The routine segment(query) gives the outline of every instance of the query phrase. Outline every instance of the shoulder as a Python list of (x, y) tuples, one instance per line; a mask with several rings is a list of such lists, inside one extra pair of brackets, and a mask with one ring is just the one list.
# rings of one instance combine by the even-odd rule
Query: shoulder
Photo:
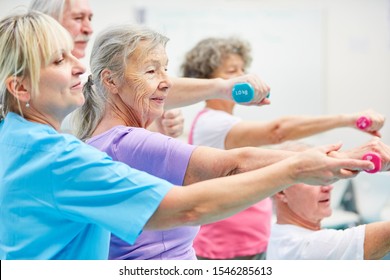
[(118, 127), (112, 134), (109, 142), (118, 146), (118, 147), (123, 146), (127, 148), (131, 147), (135, 148), (139, 147), (160, 148), (179, 146), (183, 145), (182, 141), (165, 135), (158, 132), (153, 132), (148, 130), (144, 128), (132, 127)]
[(229, 128), (233, 125), (242, 120), (242, 119), (238, 117), (219, 110), (208, 110), (203, 114), (199, 115), (199, 117), (197, 123), (197, 127), (199, 128), (203, 128), (212, 127), (218, 129), (224, 129)]

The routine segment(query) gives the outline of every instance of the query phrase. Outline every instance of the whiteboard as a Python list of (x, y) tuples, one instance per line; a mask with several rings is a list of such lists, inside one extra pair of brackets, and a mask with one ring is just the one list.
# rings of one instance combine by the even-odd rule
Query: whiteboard
[[(279, 116), (290, 114), (308, 114), (313, 115), (325, 113), (324, 78), (324, 32), (323, 13), (321, 9), (309, 8), (269, 8), (261, 6), (261, 2), (243, 6), (236, 2), (224, 1), (224, 5), (213, 5), (211, 1), (206, 8), (198, 4), (192, 6), (187, 0), (185, 4), (165, 5), (150, 5), (138, 6), (136, 12), (141, 13), (144, 23), (169, 37), (167, 48), (169, 60), (169, 71), (171, 75), (180, 76), (179, 70), (185, 54), (190, 49), (200, 40), (210, 36), (238, 36), (250, 42), (252, 46), (253, 63), (248, 72), (258, 74), (271, 88), (271, 105), (260, 107), (237, 105), (235, 111), (236, 115), (249, 120), (269, 120)], [(201, 103), (182, 108), (186, 119), (184, 132), (188, 132), (189, 127), (196, 113), (205, 105)]]

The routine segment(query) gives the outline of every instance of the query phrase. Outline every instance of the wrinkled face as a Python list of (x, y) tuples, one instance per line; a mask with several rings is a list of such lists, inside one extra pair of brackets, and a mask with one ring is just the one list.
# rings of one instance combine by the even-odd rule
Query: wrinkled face
[(137, 48), (133, 54), (128, 60), (127, 66), (125, 72), (125, 82), (119, 88), (119, 94), (122, 100), (131, 110), (140, 121), (143, 127), (147, 126), (157, 118), (163, 114), (165, 101), (171, 84), (167, 74), (167, 70), (168, 58), (164, 46), (160, 45), (149, 51), (144, 50), (146, 42), (140, 42)]
[(213, 72), (212, 77), (215, 78), (220, 78), (227, 79), (232, 78), (243, 75), (245, 72), (245, 65), (243, 60), (240, 55), (234, 54), (230, 54), (224, 58), (220, 66)]
[(87, 46), (88, 42), (93, 31), (91, 24), (93, 14), (90, 6), (88, 0), (78, 0), (72, 1), (68, 0), (65, 4), (63, 18), (61, 23), (68, 31), (71, 35), (74, 41), (74, 49), (72, 52), (75, 57), (79, 58), (83, 58), (85, 55), (85, 50)]
[(324, 218), (330, 216), (332, 212), (330, 200), (333, 186), (314, 186), (302, 184), (296, 184), (284, 190), (285, 198), (288, 205), (291, 210), (296, 214), (305, 220), (315, 223), (320, 222)]
[(77, 108), (83, 105), (84, 101), (84, 96), (82, 92), (82, 84), (79, 76), (85, 72), (85, 68), (78, 59), (73, 56), (70, 52), (62, 51), (53, 54), (53, 55), (49, 65), (42, 67), (40, 78), (38, 85), (38, 93), (32, 95), (33, 97), (30, 101), (32, 108), (41, 115), (48, 119), (54, 119), (61, 122), (65, 117), (68, 114)]

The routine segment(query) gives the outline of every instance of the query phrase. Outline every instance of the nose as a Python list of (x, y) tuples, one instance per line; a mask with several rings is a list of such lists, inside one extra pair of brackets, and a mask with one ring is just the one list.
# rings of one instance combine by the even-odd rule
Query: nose
[(81, 30), (83, 34), (87, 35), (91, 35), (93, 32), (92, 24), (91, 23), (91, 19), (87, 18), (86, 17), (83, 21), (82, 26), (82, 30)]
[(163, 78), (161, 82), (160, 83), (159, 88), (164, 91), (170, 90), (168, 89), (172, 87), (172, 82), (167, 73), (165, 71), (163, 77)]
[(324, 192), (328, 192), (332, 191), (334, 187), (332, 185), (329, 185), (325, 186), (321, 186), (321, 191)]
[(86, 66), (77, 58), (73, 56), (72, 75), (81, 75), (86, 72)]

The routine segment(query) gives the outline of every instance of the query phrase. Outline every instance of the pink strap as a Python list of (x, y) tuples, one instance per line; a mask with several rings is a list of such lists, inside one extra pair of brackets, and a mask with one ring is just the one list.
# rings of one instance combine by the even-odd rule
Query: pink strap
[(188, 143), (192, 145), (193, 143), (193, 132), (196, 124), (200, 116), (208, 111), (208, 110), (209, 109), (205, 108), (199, 112), (198, 113), (194, 119), (192, 123), (188, 139)]

